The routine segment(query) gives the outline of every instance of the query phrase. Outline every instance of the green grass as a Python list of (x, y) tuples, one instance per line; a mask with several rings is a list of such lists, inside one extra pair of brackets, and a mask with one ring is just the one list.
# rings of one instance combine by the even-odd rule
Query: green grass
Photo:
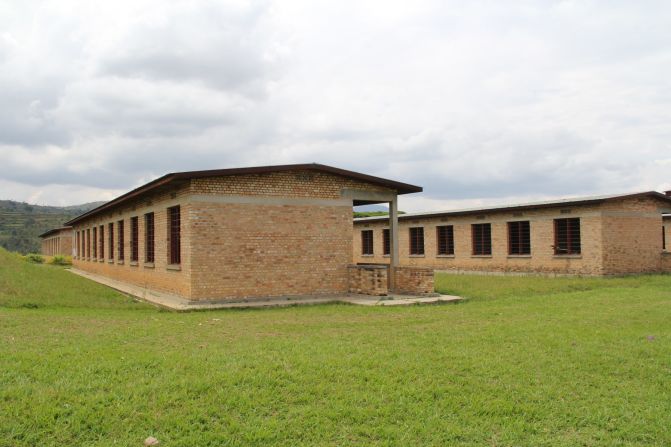
[(129, 309), (150, 308), (150, 306), (138, 302), (111, 289), (62, 270), (62, 267), (56, 267), (44, 264), (35, 264), (27, 262), (19, 255), (0, 249), (0, 309), (5, 308), (79, 308), (102, 309)]
[(149, 434), (157, 437), (163, 446), (312, 445), (641, 446), (671, 445), (671, 276), (602, 279), (439, 276), (440, 291), (463, 294), (471, 299), (458, 305), (371, 308), (341, 305), (185, 313), (161, 312), (52, 266), (26, 264), (0, 251), (0, 446), (139, 445)]

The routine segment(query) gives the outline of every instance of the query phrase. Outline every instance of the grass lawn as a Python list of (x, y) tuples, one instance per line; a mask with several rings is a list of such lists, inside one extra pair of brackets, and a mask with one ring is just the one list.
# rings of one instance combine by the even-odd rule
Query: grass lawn
[(146, 436), (155, 435), (163, 446), (278, 445), (358, 445), (591, 446), (671, 446), (671, 275), (605, 279), (439, 276), (439, 290), (471, 298), (458, 305), (371, 308), (343, 305), (330, 305), (258, 310), (232, 310), (186, 313), (162, 312), (55, 267), (29, 264), (0, 251), (0, 446), (141, 446)]

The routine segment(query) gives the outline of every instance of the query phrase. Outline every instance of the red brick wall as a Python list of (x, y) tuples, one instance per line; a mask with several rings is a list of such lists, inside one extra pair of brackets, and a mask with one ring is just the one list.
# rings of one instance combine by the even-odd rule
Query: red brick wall
[(347, 268), (351, 258), (352, 206), (318, 206), (194, 203), (191, 212), (194, 229), (192, 244), (192, 299), (199, 300), (241, 299), (253, 297), (344, 293), (348, 291)]
[(432, 294), (435, 292), (434, 277), (434, 268), (422, 267), (399, 266), (393, 269), (394, 279), (394, 292), (403, 294), (422, 295)]
[(662, 242), (661, 229), (663, 224), (661, 215), (658, 208), (660, 204), (657, 200), (649, 198), (640, 198), (620, 201), (616, 204), (608, 204), (603, 207), (603, 214), (604, 274), (621, 274), (657, 272), (661, 271), (662, 256)]
[(392, 191), (387, 188), (344, 177), (342, 177), (327, 173), (308, 171), (299, 171), (295, 172), (283, 172), (210, 178), (194, 179), (191, 184), (191, 194), (208, 194), (234, 196), (294, 197), (338, 199), (342, 197), (342, 189), (347, 188), (372, 191), (387, 192)]
[(361, 265), (351, 265), (348, 267), (349, 275), (349, 293), (363, 294), (377, 296), (383, 296), (388, 294), (388, 266)]

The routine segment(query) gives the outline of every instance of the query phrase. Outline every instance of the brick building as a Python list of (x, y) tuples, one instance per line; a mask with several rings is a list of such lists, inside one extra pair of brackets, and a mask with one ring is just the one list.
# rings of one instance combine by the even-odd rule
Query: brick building
[(38, 236), (41, 238), (41, 254), (48, 256), (52, 256), (59, 255), (68, 256), (72, 255), (73, 246), (72, 239), (73, 229), (69, 225), (64, 227), (58, 228), (47, 231)]
[[(642, 193), (583, 198), (539, 203), (430, 213), (403, 214), (398, 217), (400, 258), (400, 265), (431, 267), (440, 270), (494, 272), (532, 272), (554, 274), (604, 275), (671, 271), (671, 193), (646, 192)], [(354, 219), (354, 261), (359, 264), (388, 264), (389, 232), (386, 218), (374, 217)]]
[[(198, 302), (286, 296), (344, 294), (349, 290), (349, 266), (352, 261), (352, 205), (388, 202), (392, 210), (396, 209), (397, 195), (422, 191), (420, 187), (317, 164), (293, 165), (186, 172), (168, 174), (121, 196), (68, 222), (73, 228), (75, 250), (73, 260), (74, 268), (152, 290), (170, 293)], [(393, 230), (396, 222), (393, 217), (389, 220)]]

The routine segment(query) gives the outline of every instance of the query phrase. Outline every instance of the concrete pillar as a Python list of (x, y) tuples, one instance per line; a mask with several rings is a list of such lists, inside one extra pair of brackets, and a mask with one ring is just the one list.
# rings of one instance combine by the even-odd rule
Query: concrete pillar
[(389, 288), (391, 292), (395, 291), (395, 277), (394, 270), (399, 264), (399, 253), (398, 230), (398, 212), (397, 197), (395, 197), (389, 204), (390, 252)]

